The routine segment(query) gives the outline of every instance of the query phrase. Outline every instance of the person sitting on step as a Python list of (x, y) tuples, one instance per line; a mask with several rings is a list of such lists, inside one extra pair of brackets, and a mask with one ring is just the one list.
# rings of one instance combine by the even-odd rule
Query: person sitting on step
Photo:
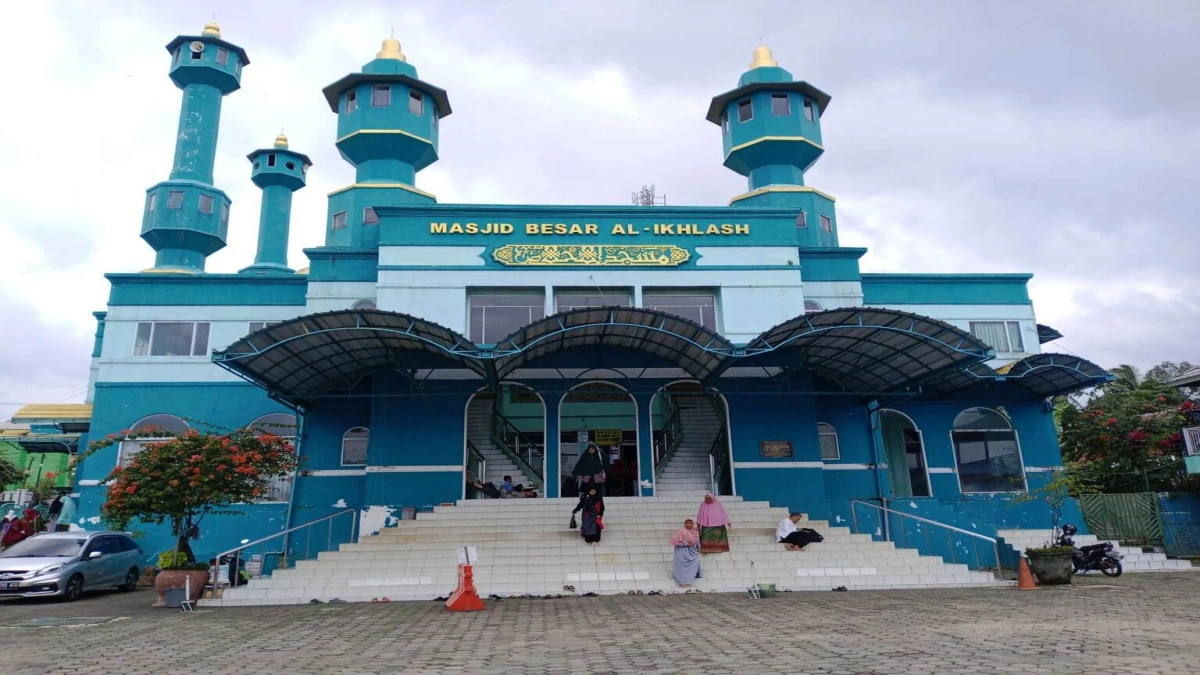
[(520, 497), (517, 486), (514, 486), (512, 477), (509, 475), (505, 475), (500, 488), (502, 498)]
[(796, 524), (802, 519), (802, 514), (793, 511), (789, 516), (781, 521), (777, 527), (776, 535), (779, 542), (785, 545), (786, 549), (790, 551), (798, 551), (803, 549), (807, 544), (822, 541), (823, 537), (813, 530), (806, 528), (797, 529)]

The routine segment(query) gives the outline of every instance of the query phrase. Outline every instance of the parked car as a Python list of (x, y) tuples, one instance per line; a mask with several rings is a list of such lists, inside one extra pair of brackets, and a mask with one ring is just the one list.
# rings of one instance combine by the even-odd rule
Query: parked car
[(0, 597), (48, 597), (59, 596), (68, 601), (77, 600), (84, 591), (114, 586), (123, 591), (133, 591), (139, 581), (144, 554), (129, 534), (121, 532), (55, 532), (38, 534), (13, 545), (0, 554)]

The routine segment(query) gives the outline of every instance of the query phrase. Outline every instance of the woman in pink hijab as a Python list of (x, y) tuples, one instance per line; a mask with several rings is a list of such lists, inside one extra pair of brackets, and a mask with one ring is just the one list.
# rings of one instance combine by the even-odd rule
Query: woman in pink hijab
[(675, 532), (671, 539), (671, 543), (674, 548), (672, 579), (680, 586), (686, 588), (697, 578), (701, 576), (700, 569), (699, 538), (692, 519), (688, 519), (680, 529)]
[(701, 550), (704, 553), (729, 552), (728, 530), (731, 526), (731, 522), (723, 507), (713, 494), (707, 494), (699, 508), (697, 519), (697, 523), (700, 529), (699, 537)]

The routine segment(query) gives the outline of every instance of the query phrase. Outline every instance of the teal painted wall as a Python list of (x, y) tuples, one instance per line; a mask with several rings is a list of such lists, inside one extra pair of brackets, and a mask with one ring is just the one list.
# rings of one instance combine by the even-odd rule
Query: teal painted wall
[(292, 305), (305, 306), (308, 280), (306, 276), (255, 278), (235, 274), (217, 275), (108, 274), (104, 276), (112, 283), (108, 306), (156, 306), (160, 305), (223, 306), (255, 305), (272, 306)]
[(862, 274), (861, 279), (865, 305), (972, 304), (1017, 304), (1026, 305), (1031, 303), (1027, 288), (1028, 281), (1033, 277), (1029, 274)]
[(802, 248), (799, 253), (799, 263), (801, 267), (801, 273), (803, 281), (860, 281), (862, 277), (859, 270), (859, 259), (867, 253), (865, 248), (822, 249)]

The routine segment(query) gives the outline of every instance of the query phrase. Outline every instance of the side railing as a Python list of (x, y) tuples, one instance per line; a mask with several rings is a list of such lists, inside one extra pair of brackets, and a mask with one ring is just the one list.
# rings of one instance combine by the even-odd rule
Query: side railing
[[(220, 553), (216, 556), (217, 564), (210, 582), (217, 584), (221, 583), (221, 569), (228, 565), (228, 581), (232, 580), (242, 561), (260, 554), (259, 575), (267, 576), (275, 569), (280, 569), (295, 561), (311, 559), (321, 552), (333, 550), (335, 546), (344, 542), (339, 538), (335, 539), (335, 520), (338, 528), (348, 527), (348, 538), (345, 543), (355, 543), (358, 520), (357, 509), (350, 508), (317, 519), (238, 546)], [(271, 550), (271, 546), (276, 540), (280, 542), (277, 549)], [(259, 554), (252, 552), (257, 548), (263, 552)], [(294, 549), (294, 553), (289, 554), (288, 548)], [(253, 577), (258, 575), (248, 569)], [(230, 563), (223, 563), (224, 559), (229, 559)], [(301, 539), (303, 551), (301, 555)]]
[(668, 411), (668, 416), (661, 429), (655, 433), (654, 444), (654, 467), (656, 480), (660, 477), (663, 470), (680, 445), (682, 434), (682, 428), (678, 403), (670, 395), (664, 394), (662, 396)]
[(499, 449), (515, 462), (527, 476), (535, 477), (539, 482), (543, 481), (542, 461), (535, 443), (524, 434), (506, 417), (501, 413), (498, 404), (493, 407), (493, 440)]
[(486, 458), (482, 454), (471, 441), (467, 441), (468, 459), (467, 469), (473, 478), (481, 483), (486, 482), (487, 478), (486, 470), (487, 466)]
[(727, 431), (723, 426), (708, 450), (711, 475), (711, 488), (713, 494), (731, 494), (732, 490), (729, 484), (729, 454), (727, 444)]
[[(993, 571), (998, 580), (1003, 580), (1001, 549), (997, 539), (918, 516), (860, 500), (850, 501), (853, 530), (855, 534), (863, 534), (858, 513), (858, 506), (870, 508), (877, 517), (871, 523), (878, 523), (877, 529), (864, 533), (896, 543), (900, 548), (915, 548), (919, 553), (947, 558), (953, 564), (959, 563), (957, 557), (964, 557), (963, 564), (968, 564), (971, 558), (971, 551), (958, 552), (960, 547), (966, 548), (963, 538), (973, 543), (974, 569), (982, 570), (988, 568), (980, 552), (981, 541), (991, 549), (995, 563)], [(893, 527), (891, 521), (893, 517), (897, 518), (899, 527)], [(945, 537), (946, 549), (940, 550), (943, 535)], [(911, 524), (913, 532), (909, 533)]]

